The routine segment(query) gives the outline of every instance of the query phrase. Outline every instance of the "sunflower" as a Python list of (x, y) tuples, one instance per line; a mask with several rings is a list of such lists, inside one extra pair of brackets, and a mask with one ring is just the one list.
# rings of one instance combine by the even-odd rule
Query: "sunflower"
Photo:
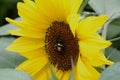
[(17, 52), (28, 59), (27, 60), (20, 64), (16, 69), (28, 72), (35, 80), (46, 80), (51, 77), (51, 73), (50, 69), (48, 65), (49, 64), (56, 75), (60, 80), (69, 80), (69, 78), (72, 72), (74, 72), (75, 80), (98, 80), (100, 73), (93, 67), (98, 67), (103, 65), (105, 64), (110, 65), (114, 63), (106, 59), (104, 55), (101, 51), (112, 43), (103, 39), (96, 33), (99, 28), (105, 23), (108, 17), (106, 15), (96, 16), (91, 16), (84, 19), (80, 21), (79, 20), (80, 15), (77, 13), (80, 6), (82, 2), (82, 0), (34, 0), (36, 1), (28, 0), (24, 0), (24, 2), (18, 2), (17, 6), (18, 10), (18, 13), (22, 20), (20, 21), (16, 21), (9, 18), (6, 18), (7, 21), (16, 26), (20, 29), (16, 30), (9, 30), (9, 34), (20, 36), (20, 37), (13, 42), (7, 49), (8, 50), (16, 52)]

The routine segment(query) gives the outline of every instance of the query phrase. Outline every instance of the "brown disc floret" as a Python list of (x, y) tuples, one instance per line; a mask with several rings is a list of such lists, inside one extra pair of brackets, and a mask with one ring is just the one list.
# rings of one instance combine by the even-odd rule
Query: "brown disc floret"
[(49, 59), (52, 65), (53, 64), (55, 66), (57, 66), (57, 68), (64, 71), (72, 69), (72, 66), (71, 61), (72, 59), (75, 66), (76, 64), (78, 59), (79, 53), (78, 39), (77, 38), (73, 36), (72, 32), (71, 32), (69, 24), (68, 24), (64, 22), (54, 21), (47, 30), (46, 34), (45, 43), (46, 52), (47, 52)]

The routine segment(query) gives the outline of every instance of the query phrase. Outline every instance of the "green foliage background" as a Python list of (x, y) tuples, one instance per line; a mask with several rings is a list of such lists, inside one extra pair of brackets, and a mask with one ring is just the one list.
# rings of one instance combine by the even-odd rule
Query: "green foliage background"
[(0, 0), (0, 26), (1, 26), (7, 23), (5, 20), (5, 17), (9, 17), (14, 18), (18, 17), (17, 10), (16, 3), (21, 1), (23, 0)]

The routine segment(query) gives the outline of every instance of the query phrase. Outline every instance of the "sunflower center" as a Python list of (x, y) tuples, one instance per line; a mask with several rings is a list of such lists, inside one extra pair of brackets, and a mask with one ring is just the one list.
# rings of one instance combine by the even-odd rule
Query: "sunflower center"
[(71, 60), (73, 61), (73, 65), (76, 65), (78, 59), (79, 53), (78, 39), (74, 37), (70, 29), (69, 24), (67, 24), (64, 22), (62, 22), (54, 21), (47, 30), (46, 34), (45, 43), (46, 52), (47, 52), (49, 59), (52, 65), (53, 64), (55, 66), (57, 66), (57, 68), (64, 71), (72, 69), (72, 65)]

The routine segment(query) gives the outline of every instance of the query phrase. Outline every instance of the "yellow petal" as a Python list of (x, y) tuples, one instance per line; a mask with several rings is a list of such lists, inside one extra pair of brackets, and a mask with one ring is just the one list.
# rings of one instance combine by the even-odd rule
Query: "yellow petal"
[(44, 40), (40, 39), (36, 39), (30, 38), (21, 37), (17, 39), (11, 44), (11, 45), (7, 47), (7, 50), (17, 52), (24, 52), (33, 50), (43, 47), (45, 45)]
[[(39, 7), (39, 11), (43, 12), (44, 14), (45, 12), (47, 17), (48, 15), (49, 19), (56, 20), (66, 20), (64, 19), (68, 16), (66, 15), (77, 13), (78, 10), (80, 5), (81, 5), (82, 1), (83, 0), (43, 0), (45, 1), (39, 0), (35, 0), (36, 5)], [(49, 15), (48, 13), (49, 11)]]
[(79, 58), (78, 61), (77, 65), (76, 68), (77, 66), (76, 73), (75, 77), (79, 77), (78, 78), (77, 80), (98, 80), (98, 79), (100, 75), (100, 73), (99, 73), (91, 66), (83, 61)]
[(33, 38), (44, 39), (46, 34), (45, 32), (34, 31), (30, 30), (9, 30), (8, 32), (12, 35), (14, 35), (26, 37)]
[(61, 80), (69, 80), (70, 79), (71, 71), (64, 71), (63, 76)]
[(107, 15), (101, 15), (103, 16), (93, 17), (95, 16), (89, 17), (81, 21), (80, 22), (78, 27), (76, 31), (77, 31), (77, 37), (80, 39), (85, 39), (86, 37), (87, 36), (92, 33), (96, 33), (97, 30), (101, 28), (106, 21), (107, 21), (108, 17)]
[(78, 24), (80, 15), (78, 14), (71, 14), (67, 17), (67, 21), (74, 36), (75, 36), (75, 30)]
[(24, 21), (27, 23), (31, 24), (33, 27), (42, 28), (50, 27), (47, 25), (50, 25), (50, 23), (48, 19), (49, 18), (43, 15), (44, 14), (39, 13), (39, 10), (35, 4), (34, 3), (34, 7), (33, 5), (29, 5), (29, 1), (28, 3), (22, 3), (20, 2), (17, 4), (18, 12), (20, 16), (23, 20)]
[[(59, 20), (65, 20), (66, 16), (67, 16), (69, 11), (70, 11), (70, 7), (67, 7), (68, 5), (61, 4), (66, 0), (62, 1), (64, 0), (55, 0), (57, 1), (53, 0), (43, 0), (45, 1), (41, 0), (35, 0), (36, 4), (38, 7), (40, 12), (44, 13), (44, 16), (45, 14), (48, 20), (49, 18), (49, 21), (54, 22), (52, 21)], [(67, 9), (68, 10), (64, 10), (63, 6), (64, 8), (66, 5)], [(65, 1), (67, 2), (68, 0)]]
[(23, 28), (25, 26), (23, 25), (22, 24), (20, 21), (16, 21), (9, 18), (5, 18), (6, 20), (7, 21), (19, 28)]
[[(80, 42), (86, 44), (86, 46), (96, 47), (94, 48), (101, 50), (106, 48), (111, 45), (111, 42), (107, 41), (103, 39), (102, 38), (101, 36), (96, 33), (92, 33), (94, 34), (89, 34), (89, 36), (86, 36), (86, 39), (81, 39)], [(81, 45), (80, 44), (80, 46), (81, 46)]]
[(25, 52), (20, 52), (19, 54), (29, 59), (38, 58), (42, 56), (47, 56), (47, 54), (44, 47), (40, 48), (33, 50)]
[(38, 73), (36, 73), (38, 74), (34, 76), (34, 79), (37, 80), (48, 80), (49, 78), (48, 73), (48, 69), (46, 67), (46, 70), (45, 68), (43, 72), (43, 70)]
[(38, 26), (37, 24), (37, 26), (29, 23), (25, 21), (21, 20), (23, 21), (16, 21), (9, 18), (6, 18), (7, 21), (19, 28), (24, 29), (22, 30), (26, 29), (28, 30), (26, 31), (31, 30), (34, 32), (38, 31), (36, 32), (40, 31), (38, 32), (46, 32), (47, 27), (44, 26), (49, 26), (47, 24), (40, 26), (41, 24)]
[(71, 9), (72, 13), (77, 13), (79, 9), (79, 8), (81, 5), (83, 1), (84, 0), (72, 0), (72, 11)]
[(29, 61), (29, 59), (24, 62), (21, 64), (15, 69), (20, 70), (21, 70), (29, 73), (32, 77), (36, 74), (46, 66), (48, 61), (46, 57), (47, 56), (40, 56), (42, 57), (31, 59)]
[(37, 6), (35, 5), (34, 1), (30, 0), (23, 0), (26, 6), (27, 6), (33, 9), (33, 10), (37, 10)]
[[(24, 4), (26, 3), (18, 2), (17, 6), (18, 10), (18, 13), (21, 18), (29, 22), (30, 23), (35, 24), (39, 24), (39, 20), (38, 19), (40, 18), (38, 12), (37, 12), (32, 8), (26, 5)], [(34, 7), (35, 7), (35, 6), (34, 5)], [(34, 15), (33, 16), (33, 14), (34, 14)]]
[(107, 64), (110, 65), (114, 63), (110, 61), (106, 59), (106, 58), (102, 52), (101, 53), (99, 49), (98, 49), (94, 46), (95, 47), (91, 46), (90, 46), (85, 43), (81, 41), (82, 42), (79, 42), (80, 49), (80, 53), (82, 57), (84, 57), (86, 61), (90, 63), (91, 65), (96, 66), (102, 66), (103, 64)]
[(57, 78), (60, 80), (62, 80), (62, 77), (64, 72), (60, 70), (59, 69), (56, 73)]
[[(46, 65), (48, 66), (42, 69), (42, 70), (37, 73), (34, 77), (35, 80), (49, 80), (51, 77), (51, 72), (49, 67), (48, 67), (50, 65)], [(53, 70), (53, 69), (52, 68), (52, 70)]]

